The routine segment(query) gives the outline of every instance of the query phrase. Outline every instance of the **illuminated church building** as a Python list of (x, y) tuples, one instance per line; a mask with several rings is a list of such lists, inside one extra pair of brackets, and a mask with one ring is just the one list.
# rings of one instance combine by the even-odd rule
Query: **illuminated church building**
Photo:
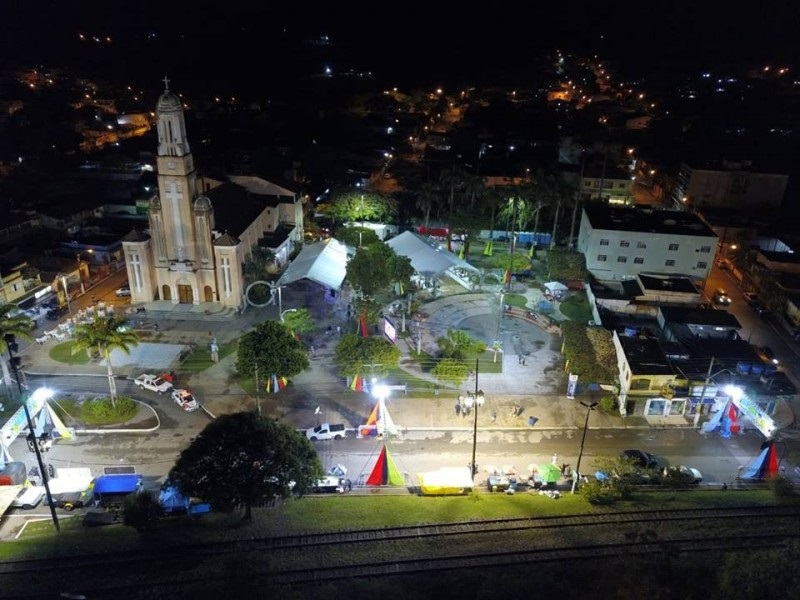
[(257, 177), (233, 176), (223, 182), (201, 177), (202, 189), (198, 190), (198, 177), (187, 134), (182, 104), (178, 97), (170, 91), (165, 77), (165, 88), (156, 105), (158, 148), (156, 160), (158, 192), (150, 201), (148, 230), (144, 232), (134, 230), (122, 239), (132, 304), (160, 302), (156, 308), (170, 308), (167, 304), (193, 306), (212, 312), (242, 307), (245, 287), (242, 268), (255, 246), (260, 245), (272, 250), (280, 267), (286, 264), (294, 246), (301, 243), (303, 230), (303, 199), (299, 193)]

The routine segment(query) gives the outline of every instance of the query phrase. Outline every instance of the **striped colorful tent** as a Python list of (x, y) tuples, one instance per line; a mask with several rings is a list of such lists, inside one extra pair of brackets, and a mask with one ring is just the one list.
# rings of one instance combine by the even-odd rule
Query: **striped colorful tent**
[(385, 445), (384, 445), (369, 476), (364, 483), (368, 486), (384, 486), (388, 485), (401, 486), (405, 484), (405, 479), (394, 462)]
[(383, 398), (379, 398), (365, 424), (360, 427), (359, 433), (362, 437), (371, 436), (380, 436), (397, 434), (399, 430), (388, 411)]

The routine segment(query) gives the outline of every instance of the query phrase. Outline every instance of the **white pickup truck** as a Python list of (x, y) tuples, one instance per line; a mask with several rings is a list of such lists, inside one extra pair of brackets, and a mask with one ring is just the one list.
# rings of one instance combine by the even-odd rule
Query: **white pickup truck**
[(337, 439), (336, 440), (347, 437), (345, 426), (344, 424), (337, 424), (323, 423), (315, 427), (305, 430), (305, 436), (311, 441)]
[(151, 374), (143, 374), (136, 377), (134, 380), (135, 385), (142, 389), (146, 389), (162, 394), (173, 389), (173, 384), (158, 376)]

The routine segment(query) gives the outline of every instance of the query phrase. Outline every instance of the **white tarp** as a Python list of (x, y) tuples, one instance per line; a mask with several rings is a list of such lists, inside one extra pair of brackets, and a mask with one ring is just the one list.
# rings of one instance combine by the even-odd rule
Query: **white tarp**
[(549, 291), (554, 294), (559, 293), (563, 293), (569, 290), (567, 286), (560, 282), (552, 281), (553, 282), (548, 282), (543, 285)]
[(302, 279), (308, 279), (334, 290), (339, 290), (346, 275), (346, 267), (349, 255), (353, 255), (353, 251), (344, 244), (332, 238), (330, 238), (317, 243), (306, 245), (296, 258), (289, 265), (278, 281), (277, 285), (286, 285)]
[(436, 275), (454, 267), (461, 268), (476, 272), (479, 270), (464, 260), (460, 259), (454, 254), (438, 248), (439, 243), (411, 231), (406, 231), (386, 242), (388, 246), (392, 248), (397, 255), (408, 257), (415, 272)]

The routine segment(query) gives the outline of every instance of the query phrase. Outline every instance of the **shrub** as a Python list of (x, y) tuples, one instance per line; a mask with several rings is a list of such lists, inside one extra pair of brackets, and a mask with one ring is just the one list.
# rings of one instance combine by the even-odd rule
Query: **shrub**
[(767, 479), (767, 486), (776, 498), (785, 498), (791, 496), (795, 493), (793, 484), (787, 479), (781, 476), (777, 476)]
[(587, 500), (590, 504), (597, 505), (609, 505), (621, 499), (622, 495), (618, 489), (614, 486), (604, 483), (594, 481), (583, 484), (580, 488), (580, 492)]
[(600, 399), (599, 404), (600, 408), (604, 413), (613, 414), (618, 414), (618, 400), (616, 396), (612, 395), (605, 395)]
[(93, 424), (120, 423), (128, 420), (134, 416), (138, 410), (136, 405), (130, 398), (124, 397), (118, 397), (113, 407), (110, 397), (99, 397), (83, 402), (81, 408), (81, 417), (85, 422)]

